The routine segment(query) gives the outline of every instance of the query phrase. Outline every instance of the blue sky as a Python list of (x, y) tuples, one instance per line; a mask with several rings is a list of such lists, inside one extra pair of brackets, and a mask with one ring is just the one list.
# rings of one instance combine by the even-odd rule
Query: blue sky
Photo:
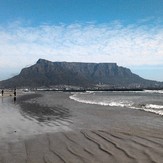
[(40, 58), (47, 59), (53, 61), (65, 61), (88, 62), (116, 62), (118, 65), (127, 67), (144, 78), (163, 81), (163, 0), (0, 0), (0, 80), (8, 78), (19, 73), (22, 68), (33, 64)]

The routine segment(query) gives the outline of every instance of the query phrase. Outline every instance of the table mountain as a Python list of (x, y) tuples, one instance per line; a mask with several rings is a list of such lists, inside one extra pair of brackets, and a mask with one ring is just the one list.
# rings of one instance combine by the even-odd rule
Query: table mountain
[(67, 62), (53, 62), (42, 59), (39, 59), (36, 64), (33, 65), (29, 67), (22, 69), (22, 70), (19, 75), (18, 75), (7, 80), (1, 81), (0, 83), (0, 87), (6, 88), (23, 87), (33, 87), (31, 88), (37, 87), (46, 86), (45, 87), (57, 85), (69, 85), (87, 87), (93, 87), (98, 84), (105, 85), (110, 85), (114, 86), (131, 88), (132, 87), (151, 87), (160, 86), (161, 83), (154, 81), (146, 80), (131, 72), (130, 69), (118, 66), (116, 63), (89, 63)]

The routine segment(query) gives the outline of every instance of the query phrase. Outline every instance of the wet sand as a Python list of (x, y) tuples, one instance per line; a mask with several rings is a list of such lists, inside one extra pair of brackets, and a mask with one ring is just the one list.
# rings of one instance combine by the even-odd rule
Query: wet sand
[(57, 125), (66, 125), (70, 129), (69, 131), (47, 132), (14, 142), (9, 142), (4, 144), (0, 144), (0, 162), (5, 163), (115, 163), (162, 163), (163, 157), (163, 117), (155, 114), (137, 110), (133, 110), (125, 108), (120, 108), (83, 104), (69, 99), (70, 93), (42, 92), (41, 95), (28, 95), (17, 98), (17, 103), (21, 108), (23, 112), (41, 122), (58, 121)]

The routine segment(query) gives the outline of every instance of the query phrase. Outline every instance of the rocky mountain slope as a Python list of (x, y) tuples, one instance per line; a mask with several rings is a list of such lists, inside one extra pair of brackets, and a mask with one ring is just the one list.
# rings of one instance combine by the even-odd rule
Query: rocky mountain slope
[(33, 65), (27, 68), (22, 69), (22, 70), (19, 75), (16, 76), (7, 80), (1, 81), (0, 83), (0, 87), (6, 88), (21, 87), (39, 87), (43, 86), (47, 87), (57, 85), (69, 85), (87, 87), (93, 87), (98, 84), (119, 87), (135, 88), (136, 87), (160, 87), (162, 84), (158, 82), (147, 80), (146, 80), (131, 72), (128, 68), (120, 67), (115, 63), (89, 63), (67, 62), (53, 62), (42, 59), (39, 59), (36, 64)]

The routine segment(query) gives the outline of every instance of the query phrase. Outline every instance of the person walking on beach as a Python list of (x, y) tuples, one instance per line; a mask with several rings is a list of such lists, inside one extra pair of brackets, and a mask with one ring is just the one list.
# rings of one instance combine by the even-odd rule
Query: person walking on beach
[(14, 97), (16, 97), (16, 89), (14, 89)]
[(1, 93), (3, 97), (4, 92), (3, 88), (1, 92)]
[(14, 89), (14, 104), (16, 101), (16, 89)]

